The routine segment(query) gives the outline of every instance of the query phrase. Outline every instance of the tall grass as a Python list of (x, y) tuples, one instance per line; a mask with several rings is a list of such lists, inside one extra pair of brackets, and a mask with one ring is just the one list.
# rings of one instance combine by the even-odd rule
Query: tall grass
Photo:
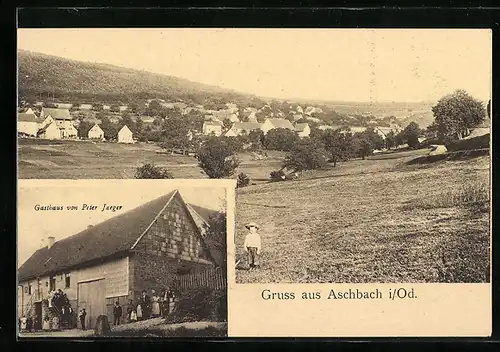
[(482, 182), (478, 183), (471, 183), (458, 185), (453, 189), (430, 196), (415, 199), (403, 205), (402, 209), (407, 211), (417, 209), (428, 209), (447, 208), (459, 206), (465, 206), (480, 207), (489, 210), (490, 188), (488, 183)]

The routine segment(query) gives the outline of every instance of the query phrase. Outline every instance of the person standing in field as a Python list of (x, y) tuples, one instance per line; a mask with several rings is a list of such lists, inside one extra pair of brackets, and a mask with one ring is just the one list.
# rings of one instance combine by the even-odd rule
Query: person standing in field
[(244, 248), (247, 253), (248, 257), (248, 261), (250, 269), (258, 268), (260, 264), (259, 261), (259, 257), (261, 250), (261, 238), (258, 232), (259, 227), (256, 223), (252, 222), (248, 224), (247, 223), (246, 227), (249, 231), (245, 238), (244, 244)]

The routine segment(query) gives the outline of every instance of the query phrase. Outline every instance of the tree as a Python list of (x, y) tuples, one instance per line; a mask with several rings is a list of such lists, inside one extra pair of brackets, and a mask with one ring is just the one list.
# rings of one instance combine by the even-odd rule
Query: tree
[(486, 116), (486, 110), (482, 102), (475, 99), (464, 90), (457, 90), (453, 93), (442, 97), (432, 109), (435, 119), (438, 131), (438, 138), (443, 139), (447, 137), (457, 140), (465, 137), (470, 134), (470, 130), (483, 122)]
[(394, 131), (392, 130), (388, 133), (387, 133), (385, 141), (385, 147), (388, 149), (390, 149), (396, 146), (396, 135)]
[(83, 138), (87, 138), (89, 130), (93, 127), (94, 124), (93, 124), (88, 121), (81, 121), (79, 125), (78, 126), (77, 133), (78, 131), (78, 137)]
[(144, 127), (144, 123), (141, 117), (140, 116), (136, 116), (136, 120), (134, 125), (134, 129), (133, 132), (136, 137), (139, 141), (144, 141), (144, 137), (143, 133)]
[(383, 138), (377, 133), (375, 131), (373, 127), (369, 127), (371, 128), (367, 128), (364, 132), (362, 132), (370, 143), (373, 149), (382, 149), (385, 147), (385, 143)]
[(396, 147), (397, 147), (404, 144), (405, 143), (404, 140), (403, 131), (399, 131), (395, 136), (394, 141)]
[(135, 178), (138, 179), (169, 179), (173, 178), (171, 174), (165, 169), (157, 166), (153, 163), (145, 163), (136, 169)]
[(418, 139), (420, 135), (422, 132), (418, 124), (414, 122), (410, 122), (402, 132), (402, 135), (404, 139), (404, 142), (408, 144), (409, 147), (414, 148), (418, 147), (419, 143)]
[(239, 165), (240, 161), (235, 156), (234, 152), (224, 139), (216, 137), (209, 137), (200, 148), (197, 154), (197, 158), (199, 162), (199, 165), (210, 178), (227, 178), (232, 176)]
[(186, 121), (182, 118), (176, 117), (172, 117), (174, 118), (165, 119), (161, 126), (161, 147), (168, 149), (179, 148), (187, 148), (189, 144), (188, 131), (189, 133), (189, 127)]
[(246, 174), (242, 172), (238, 174), (237, 181), (237, 188), (240, 188), (248, 186), (250, 182), (250, 179), (247, 174)]
[(165, 109), (161, 104), (160, 102), (156, 100), (152, 100), (148, 105), (147, 109), (146, 110), (146, 114), (149, 116), (153, 116), (151, 117), (158, 116), (165, 117), (166, 113)]
[(110, 121), (110, 120), (106, 115), (102, 114), (98, 114), (99, 117), (98, 117), (101, 121), (100, 127), (103, 130), (105, 139), (108, 140), (116, 139), (117, 138), (118, 130), (118, 126)]
[(94, 103), (92, 106), (92, 110), (95, 111), (102, 111), (103, 109), (103, 104), (99, 103)]
[(348, 132), (343, 132), (339, 129), (335, 130), (326, 130), (322, 135), (321, 140), (323, 143), (325, 149), (329, 154), (331, 158), (330, 160), (334, 163), (334, 167), (336, 167), (337, 162), (342, 161), (348, 160), (350, 158), (352, 151), (352, 134)]
[(126, 125), (129, 129), (135, 133), (136, 128), (136, 124), (132, 118), (131, 117), (130, 113), (126, 112), (125, 111), (122, 115), (122, 119), (120, 128)]
[(120, 106), (117, 104), (113, 104), (112, 106), (111, 104), (110, 111), (113, 112), (119, 112), (120, 110)]
[(364, 132), (360, 133), (358, 132), (353, 135), (353, 149), (356, 155), (364, 160), (368, 156), (372, 154), (374, 149), (372, 144), (368, 136)]
[(264, 147), (269, 150), (275, 150), (288, 151), (292, 149), (292, 148), (300, 139), (295, 132), (288, 129), (282, 128), (278, 128), (276, 129), (272, 129), (268, 131), (264, 138)]
[(211, 253), (218, 266), (222, 268), (224, 271), (227, 270), (227, 223), (227, 215), (224, 211), (219, 211), (209, 217), (208, 224), (204, 224), (205, 234), (204, 241), (208, 247), (213, 249)]
[(223, 121), (223, 128), (226, 132), (228, 130), (232, 127), (232, 123), (233, 124), (231, 120), (227, 118), (226, 117)]
[(261, 149), (263, 145), (264, 135), (262, 130), (258, 129), (254, 130), (251, 130), (248, 135), (249, 142), (251, 143), (253, 149)]
[(305, 138), (298, 141), (289, 152), (284, 161), (283, 166), (294, 171), (300, 171), (318, 169), (325, 165), (326, 161), (323, 145), (317, 141), (309, 138)]

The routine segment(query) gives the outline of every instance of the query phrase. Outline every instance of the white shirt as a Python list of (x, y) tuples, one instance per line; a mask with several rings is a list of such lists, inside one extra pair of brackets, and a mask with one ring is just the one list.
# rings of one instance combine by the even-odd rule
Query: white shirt
[(245, 238), (244, 244), (244, 248), (247, 252), (248, 251), (247, 247), (256, 247), (257, 249), (257, 254), (260, 254), (261, 248), (261, 238), (259, 234), (257, 233), (248, 233), (246, 237)]

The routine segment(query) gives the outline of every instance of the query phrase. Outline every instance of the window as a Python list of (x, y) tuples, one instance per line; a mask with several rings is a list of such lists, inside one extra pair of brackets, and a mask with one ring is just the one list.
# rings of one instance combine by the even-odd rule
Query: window
[(51, 277), (50, 278), (49, 283), (49, 287), (50, 291), (52, 291), (56, 289), (56, 278), (57, 277), (53, 276)]
[(70, 273), (65, 273), (65, 288), (69, 288), (71, 283), (70, 278)]
[(28, 285), (28, 294), (31, 295), (32, 293), (32, 287), (30, 282)]

